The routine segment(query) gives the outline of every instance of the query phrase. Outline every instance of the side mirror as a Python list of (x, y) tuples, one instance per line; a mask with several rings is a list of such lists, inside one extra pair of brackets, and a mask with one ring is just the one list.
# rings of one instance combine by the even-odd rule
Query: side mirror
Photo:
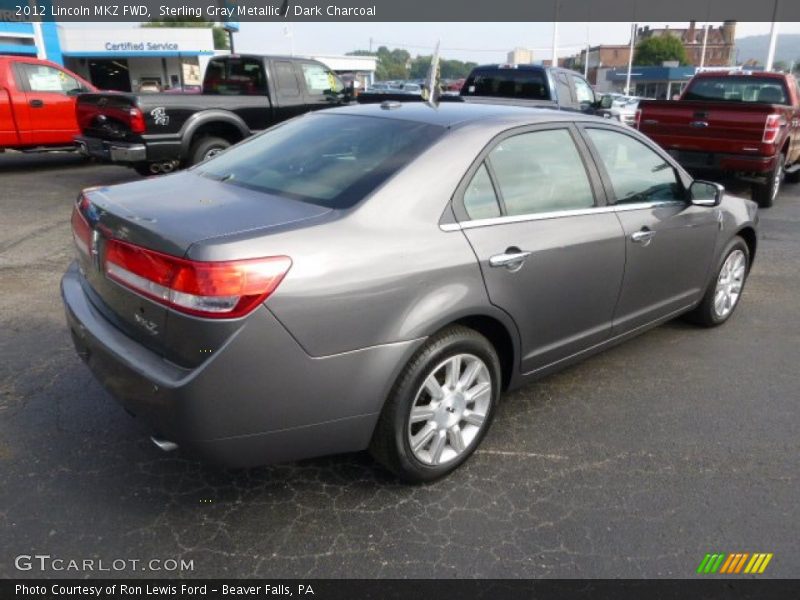
[(600, 101), (600, 107), (604, 109), (608, 109), (612, 107), (613, 103), (613, 97), (609, 95), (603, 95)]
[(692, 204), (697, 206), (714, 207), (719, 205), (724, 194), (725, 188), (721, 184), (699, 180), (694, 180), (689, 189), (690, 199)]

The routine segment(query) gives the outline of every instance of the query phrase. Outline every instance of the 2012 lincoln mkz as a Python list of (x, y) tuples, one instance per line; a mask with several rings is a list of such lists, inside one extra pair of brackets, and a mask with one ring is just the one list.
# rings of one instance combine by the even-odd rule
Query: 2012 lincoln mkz
[(703, 326), (724, 324), (736, 308), (757, 248), (757, 208), (752, 202), (727, 195), (719, 185), (694, 180), (661, 149), (636, 131), (598, 118), (541, 109), (461, 103), (387, 104), (352, 106), (302, 116), (268, 130), (183, 173), (115, 186), (87, 189), (79, 197), (71, 217), (77, 256), (62, 280), (62, 294), (75, 346), (97, 378), (130, 412), (148, 423), (158, 444), (233, 466), (246, 466), (369, 449), (379, 461), (408, 481), (434, 480), (457, 468), (486, 435), (502, 393), (682, 314)]

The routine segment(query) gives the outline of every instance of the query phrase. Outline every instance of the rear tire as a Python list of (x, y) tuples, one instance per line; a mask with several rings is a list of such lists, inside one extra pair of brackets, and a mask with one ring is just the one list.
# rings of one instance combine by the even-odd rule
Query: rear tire
[(197, 139), (192, 145), (189, 154), (188, 166), (193, 166), (211, 158), (231, 146), (230, 142), (222, 138), (211, 136), (207, 136)]
[(705, 327), (713, 327), (721, 325), (729, 319), (734, 312), (740, 300), (750, 268), (750, 256), (749, 249), (745, 241), (740, 236), (735, 236), (728, 244), (723, 252), (714, 272), (715, 276), (710, 282), (702, 300), (696, 308), (686, 315), (686, 320)]
[(754, 201), (762, 208), (768, 208), (772, 206), (779, 193), (784, 177), (785, 154), (781, 153), (778, 158), (774, 167), (767, 176), (765, 183), (754, 184), (752, 190), (752, 196)]
[(411, 359), (399, 376), (382, 411), (369, 449), (375, 459), (405, 481), (416, 483), (433, 481), (450, 473), (463, 463), (479, 445), (489, 428), (500, 396), (501, 370), (496, 350), (485, 337), (473, 330), (462, 326), (451, 326), (432, 337)]

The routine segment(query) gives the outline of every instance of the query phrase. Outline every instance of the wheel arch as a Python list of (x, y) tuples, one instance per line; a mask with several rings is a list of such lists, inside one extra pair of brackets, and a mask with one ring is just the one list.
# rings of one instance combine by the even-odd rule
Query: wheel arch
[(518, 359), (520, 352), (518, 332), (512, 320), (506, 314), (489, 314), (485, 312), (471, 312), (453, 316), (448, 319), (434, 326), (427, 338), (433, 337), (441, 331), (455, 325), (460, 325), (476, 331), (488, 339), (497, 352), (501, 367), (502, 384), (501, 389), (505, 391), (515, 386), (518, 379), (518, 371), (516, 367), (519, 363)]
[(757, 235), (753, 227), (745, 226), (737, 231), (737, 235), (743, 239), (747, 245), (750, 257), (750, 264), (752, 264), (756, 254), (757, 246)]
[(241, 118), (235, 114), (225, 111), (204, 111), (193, 115), (186, 122), (181, 133), (181, 159), (186, 159), (194, 142), (201, 136), (213, 135), (225, 139), (234, 144), (250, 136), (250, 130)]

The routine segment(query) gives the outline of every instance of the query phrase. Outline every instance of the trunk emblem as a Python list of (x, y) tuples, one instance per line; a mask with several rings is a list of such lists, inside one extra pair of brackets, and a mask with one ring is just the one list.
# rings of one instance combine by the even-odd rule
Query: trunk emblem
[(154, 336), (158, 335), (158, 325), (154, 322), (147, 319), (141, 316), (137, 313), (134, 313), (134, 319), (136, 323), (143, 327), (149, 334)]
[(100, 269), (99, 258), (99, 246), (100, 234), (98, 229), (92, 230), (90, 248), (90, 252), (92, 260), (95, 266), (98, 270)]

